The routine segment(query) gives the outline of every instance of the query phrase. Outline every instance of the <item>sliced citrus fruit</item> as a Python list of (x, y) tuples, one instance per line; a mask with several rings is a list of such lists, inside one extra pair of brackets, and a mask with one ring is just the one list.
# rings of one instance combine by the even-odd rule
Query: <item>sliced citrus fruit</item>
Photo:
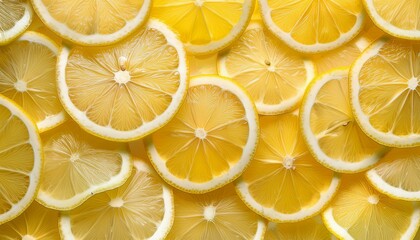
[(123, 0), (114, 0), (100, 1), (88, 0), (79, 2), (68, 0), (61, 1), (45, 0), (31, 0), (34, 8), (38, 15), (49, 28), (62, 37), (77, 44), (93, 46), (112, 44), (120, 40), (129, 35), (137, 29), (147, 21), (151, 8), (151, 0), (141, 0), (137, 1)]
[(396, 148), (392, 149), (380, 162), (377, 166), (367, 172), (368, 179), (377, 190), (391, 197), (411, 201), (420, 201), (420, 147), (403, 149)]
[(29, 31), (24, 34), (16, 41), (6, 46), (0, 48), (0, 88), (0, 93), (18, 103), (37, 123), (38, 128), (42, 132), (53, 128), (62, 123), (66, 120), (67, 116), (58, 98), (56, 82), (56, 70), (58, 47), (50, 38), (38, 33)]
[(267, 228), (264, 240), (281, 240), (285, 239), (290, 240), (332, 240), (333, 236), (327, 229), (324, 225), (320, 216), (317, 216), (312, 218), (298, 222), (294, 223), (279, 223), (269, 222)]
[(41, 179), (40, 187), (37, 198), (37, 201), (50, 208), (61, 210), (66, 210), (74, 208), (81, 204), (94, 194), (117, 187), (123, 184), (129, 176), (132, 167), (129, 153), (127, 152), (125, 144), (118, 144), (110, 142), (94, 137), (85, 132), (72, 122), (69, 122), (42, 137), (45, 157), (43, 175)]
[(356, 121), (350, 106), (349, 92), (348, 87), (348, 68), (343, 69), (337, 69), (320, 76), (311, 83), (304, 97), (300, 112), (300, 118), (302, 131), (305, 141), (313, 156), (322, 164), (334, 171), (352, 173), (362, 171), (374, 165), (385, 154), (388, 149), (371, 139), (361, 130)]
[(210, 74), (217, 74), (217, 54), (212, 54), (208, 55), (198, 55), (200, 56), (189, 55), (188, 60), (189, 58), (189, 66), (190, 76), (194, 76)]
[(386, 1), (388, 0), (363, 0), (364, 5), (366, 10), (371, 18), (375, 23), (379, 27), (384, 31), (396, 37), (415, 40), (420, 40), (420, 6), (418, 1), (414, 0)]
[(413, 238), (416, 233), (420, 223), (420, 209), (416, 203), (393, 199), (386, 196), (377, 191), (368, 183), (363, 174), (354, 174), (343, 177), (342, 183), (340, 190), (332, 203), (323, 213), (323, 219), (325, 224), (330, 231), (340, 239), (353, 239), (364, 240), (375, 239), (388, 240), (401, 239), (408, 240)]
[(313, 63), (285, 45), (265, 30), (261, 24), (257, 23), (251, 23), (239, 40), (233, 44), (229, 51), (219, 56), (218, 65), (219, 74), (231, 78), (247, 89), (253, 99), (260, 114), (271, 115), (287, 112), (297, 107), (304, 93), (306, 87), (315, 75)]
[(2, 0), (0, 3), (0, 45), (4, 45), (9, 43), (15, 39), (26, 30), (29, 26), (32, 20), (33, 12), (31, 7), (29, 1), (25, 0)]
[(32, 31), (40, 33), (48, 37), (58, 44), (61, 45), (63, 39), (56, 34), (48, 28), (36, 14), (34, 14), (33, 19), (30, 26), (28, 27), (27, 31)]
[(1, 224), (14, 218), (20, 214), (28, 207), (35, 197), (39, 184), (41, 174), (42, 160), (41, 141), (35, 124), (21, 108), (11, 101), (0, 94), (0, 188), (0, 224)]
[(381, 38), (370, 46), (356, 61), (352, 66), (350, 73), (351, 103), (356, 119), (363, 130), (372, 138), (378, 142), (390, 146), (396, 146), (403, 147), (420, 145), (420, 111), (417, 111), (420, 105), (420, 45), (418, 42), (398, 41), (394, 39)]
[(34, 201), (23, 213), (16, 218), (4, 224), (0, 225), (0, 239), (10, 240), (14, 239), (31, 240), (37, 240), (60, 239), (59, 229), (58, 226), (59, 212), (54, 210), (49, 209)]
[(292, 0), (281, 1), (275, 0), (259, 0), (261, 10), (261, 14), (265, 24), (269, 30), (291, 47), (299, 51), (311, 53), (320, 52), (334, 49), (348, 42), (362, 30), (365, 16), (361, 0), (344, 0), (340, 1), (330, 0), (317, 1), (309, 0), (298, 1)]
[(187, 192), (198, 193), (208, 192), (227, 184), (237, 178), (244, 170), (253, 156), (258, 140), (259, 133), (258, 116), (251, 100), (243, 89), (230, 80), (216, 75), (207, 75), (192, 78), (186, 100), (173, 120), (164, 127), (146, 139), (147, 149), (152, 163), (164, 179), (172, 185)]
[(58, 71), (58, 79), (59, 97), (68, 112), (85, 130), (100, 137), (116, 141), (128, 141), (138, 139), (156, 130), (166, 124), (178, 110), (187, 91), (187, 75), (186, 54), (182, 44), (174, 33), (164, 24), (152, 19), (148, 25), (133, 36), (118, 44), (111, 47), (90, 48), (86, 47), (63, 48), (59, 54)]
[(337, 190), (340, 182), (339, 176), (331, 170), (318, 163), (311, 155), (305, 144), (299, 128), (299, 120), (297, 110), (296, 112), (274, 116), (264, 116), (260, 117), (261, 130), (261, 138), (255, 156), (250, 165), (236, 182), (236, 188), (237, 192), (243, 201), (254, 211), (273, 222), (293, 222), (300, 221), (313, 216), (320, 212), (329, 202)]
[(248, 208), (244, 204), (238, 197), (235, 192), (234, 187), (230, 184), (222, 188), (209, 193), (199, 195), (186, 193), (176, 190), (174, 193), (174, 199), (176, 212), (173, 226), (167, 238), (169, 240), (194, 239), (210, 240), (219, 239), (248, 239), (259, 240), (263, 239), (266, 228), (266, 221)]
[(139, 160), (135, 160), (132, 175), (124, 185), (115, 189), (95, 195), (77, 208), (67, 212), (63, 212), (60, 218), (60, 230), (61, 234), (65, 240), (70, 239), (88, 240), (89, 239), (164, 239), (173, 224), (174, 214), (174, 210), (173, 195), (172, 191), (147, 164)]
[(202, 0), (184, 0), (180, 1), (164, 0), (157, 0), (153, 2), (153, 7), (151, 15), (161, 20), (176, 30), (180, 35), (182, 41), (185, 45), (188, 52), (195, 54), (208, 54), (216, 52), (226, 47), (238, 38), (245, 29), (251, 18), (255, 4), (254, 0), (228, 0), (224, 1)]

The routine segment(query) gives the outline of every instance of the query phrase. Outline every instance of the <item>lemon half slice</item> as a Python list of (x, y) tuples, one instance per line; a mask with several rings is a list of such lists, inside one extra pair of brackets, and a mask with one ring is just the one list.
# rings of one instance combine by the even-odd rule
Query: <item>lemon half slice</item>
[(33, 12), (28, 0), (18, 0), (20, 1), (12, 0), (2, 0), (0, 3), (0, 45), (4, 45), (9, 43), (12, 41), (25, 31), (29, 26), (32, 20)]

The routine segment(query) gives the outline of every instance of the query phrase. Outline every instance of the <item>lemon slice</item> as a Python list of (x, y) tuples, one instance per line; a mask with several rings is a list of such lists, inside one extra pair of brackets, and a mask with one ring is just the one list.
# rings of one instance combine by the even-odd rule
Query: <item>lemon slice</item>
[(54, 210), (48, 209), (36, 202), (33, 202), (23, 213), (13, 220), (1, 225), (0, 226), (0, 239), (20, 239), (25, 240), (60, 239), (59, 229), (58, 226), (59, 212)]
[(261, 138), (255, 156), (250, 165), (236, 182), (236, 190), (242, 200), (254, 211), (273, 222), (294, 222), (303, 220), (311, 217), (319, 213), (329, 202), (337, 190), (339, 185), (340, 179), (336, 173), (318, 163), (311, 155), (306, 146), (300, 131), (298, 114), (296, 110), (295, 112), (276, 116), (264, 116), (260, 117), (261, 130)]
[(218, 67), (219, 73), (224, 76), (230, 77), (244, 87), (250, 94), (255, 103), (259, 113), (266, 115), (272, 115), (286, 112), (297, 107), (301, 100), (307, 86), (314, 76), (314, 66), (312, 62), (306, 59), (300, 54), (289, 48), (265, 30), (261, 24), (255, 23), (251, 23), (245, 32), (238, 41), (234, 43), (228, 52), (219, 56)]
[(41, 179), (40, 187), (37, 198), (37, 201), (50, 208), (61, 210), (67, 210), (75, 208), (81, 204), (94, 194), (117, 187), (123, 184), (129, 176), (132, 167), (129, 154), (127, 152), (124, 144), (118, 144), (106, 141), (95, 137), (88, 134), (79, 128), (75, 123), (69, 122), (58, 128), (54, 131), (42, 137), (45, 157), (43, 175)]
[(41, 20), (52, 30), (63, 38), (78, 44), (91, 46), (108, 45), (116, 42), (124, 38), (132, 33), (147, 21), (151, 8), (151, 0), (128, 1), (128, 0), (121, 1), (117, 0), (100, 1), (88, 0), (80, 2), (69, 0), (58, 1), (46, 0), (31, 0), (34, 8)]
[(56, 43), (61, 46), (62, 44), (63, 39), (56, 34), (48, 28), (36, 14), (34, 14), (33, 19), (30, 26), (28, 27), (27, 31), (32, 31), (40, 33), (46, 36), (52, 40)]
[(337, 69), (320, 76), (311, 83), (305, 95), (301, 108), (300, 120), (305, 141), (314, 157), (322, 164), (335, 171), (351, 173), (363, 171), (376, 163), (386, 153), (387, 148), (377, 143), (364, 134), (358, 125), (351, 110), (350, 103), (348, 85), (348, 69)]
[(58, 47), (50, 38), (38, 33), (29, 31), (24, 34), (16, 41), (6, 46), (0, 48), (0, 80), (0, 93), (18, 103), (37, 123), (38, 129), (42, 132), (51, 129), (64, 122), (67, 118), (64, 110), (58, 98), (56, 83), (56, 70)]
[(262, 240), (266, 229), (266, 221), (246, 207), (236, 194), (233, 186), (229, 184), (223, 188), (204, 194), (199, 195), (191, 194), (179, 191), (174, 191), (175, 206), (176, 212), (173, 226), (167, 238), (169, 240), (192, 239), (212, 240), (217, 239), (239, 239)]
[(205, 55), (216, 52), (226, 47), (241, 36), (251, 18), (255, 4), (254, 0), (228, 0), (224, 1), (202, 0), (184, 0), (180, 1), (166, 0), (157, 0), (153, 2), (153, 7), (151, 15), (161, 20), (176, 30), (180, 35), (182, 41), (185, 45), (188, 52), (195, 54)]
[(363, 174), (356, 174), (343, 177), (342, 183), (340, 190), (332, 203), (323, 213), (323, 219), (325, 224), (330, 231), (340, 239), (348, 239), (367, 240), (371, 239), (392, 240), (397, 239), (406, 240), (413, 239), (418, 229), (420, 222), (420, 209), (417, 205), (417, 203), (398, 200), (390, 198), (378, 192), (368, 183)]
[(29, 26), (32, 20), (33, 13), (28, 0), (18, 0), (20, 1), (12, 0), (2, 0), (0, 3), (0, 45), (4, 45), (9, 43), (12, 41), (25, 31)]
[(285, 1), (271, 0), (259, 0), (262, 18), (269, 30), (291, 47), (301, 52), (313, 53), (331, 50), (343, 45), (348, 42), (362, 30), (365, 16), (361, 0), (345, 0), (341, 1), (329, 0), (317, 1), (309, 0), (295, 1), (289, 0)]
[(0, 224), (1, 224), (14, 218), (20, 214), (28, 207), (35, 197), (39, 184), (41, 174), (42, 160), (41, 141), (35, 124), (20, 107), (0, 94), (0, 188)]
[(363, 0), (364, 5), (366, 10), (371, 18), (375, 23), (379, 27), (384, 31), (396, 37), (415, 40), (420, 40), (420, 19), (419, 2), (411, 0), (390, 1), (384, 0)]
[(64, 240), (75, 239), (83, 240), (94, 239), (164, 239), (173, 224), (174, 212), (173, 194), (171, 189), (165, 185), (155, 172), (145, 163), (139, 160), (135, 160), (132, 174), (125, 184), (118, 188), (102, 193), (95, 195), (76, 209), (62, 213), (59, 224), (61, 234)]
[(237, 178), (244, 170), (252, 158), (257, 144), (259, 132), (257, 113), (251, 100), (243, 89), (228, 79), (213, 75), (207, 75), (192, 78), (186, 99), (178, 113), (170, 123), (146, 139), (147, 149), (152, 163), (163, 178), (172, 185), (187, 192), (198, 193), (208, 192), (227, 184)]
[(317, 216), (312, 218), (298, 222), (294, 223), (279, 223), (269, 222), (267, 228), (264, 240), (281, 240), (285, 239), (290, 240), (307, 240), (311, 239), (314, 240), (330, 240), (334, 239), (333, 235), (330, 233), (324, 225), (320, 216)]
[(403, 149), (396, 148), (392, 149), (381, 161), (376, 167), (368, 171), (367, 174), (368, 179), (377, 190), (391, 197), (411, 201), (420, 201), (420, 175), (418, 174), (420, 171), (420, 147)]
[(378, 142), (390, 146), (406, 147), (420, 145), (420, 112), (417, 110), (420, 104), (420, 88), (419, 84), (420, 78), (420, 44), (416, 42), (399, 41), (382, 38), (371, 45), (358, 59), (353, 65), (350, 72), (351, 103), (357, 120), (364, 131), (372, 138)]
[(130, 38), (112, 47), (91, 48), (85, 47), (63, 48), (59, 54), (58, 71), (58, 79), (59, 97), (68, 112), (84, 129), (93, 134), (113, 141), (128, 141), (142, 138), (166, 124), (178, 110), (187, 91), (187, 75), (186, 54), (182, 45), (175, 34), (163, 24), (153, 19), (146, 27)]

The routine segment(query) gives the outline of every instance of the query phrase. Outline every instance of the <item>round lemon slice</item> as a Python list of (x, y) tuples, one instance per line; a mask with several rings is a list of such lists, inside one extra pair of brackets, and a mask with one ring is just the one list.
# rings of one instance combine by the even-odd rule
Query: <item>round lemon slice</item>
[(301, 107), (300, 116), (302, 131), (305, 140), (314, 157), (322, 164), (335, 171), (342, 172), (360, 172), (374, 165), (386, 153), (387, 148), (379, 144), (364, 134), (358, 125), (351, 110), (350, 103), (348, 85), (348, 69), (337, 69), (320, 76), (311, 83), (306, 93)]
[(383, 0), (363, 0), (364, 5), (366, 10), (371, 18), (375, 23), (379, 27), (384, 31), (396, 37), (415, 40), (420, 40), (420, 14), (419, 5), (418, 1), (408, 0), (391, 1)]
[(377, 166), (367, 172), (368, 179), (377, 190), (391, 197), (411, 201), (420, 201), (420, 147), (403, 149), (396, 148), (392, 149), (380, 162)]
[(417, 42), (400, 41), (393, 39), (382, 38), (374, 43), (355, 61), (350, 71), (351, 105), (353, 109), (356, 119), (363, 130), (372, 138), (383, 145), (403, 147), (414, 146), (420, 145), (420, 111), (418, 111), (420, 104), (420, 67), (420, 44)]
[(202, 0), (184, 0), (175, 2), (171, 0), (158, 0), (153, 2), (152, 16), (161, 20), (170, 26), (178, 32), (182, 41), (185, 45), (188, 52), (195, 54), (205, 55), (216, 52), (226, 47), (240, 37), (251, 19), (255, 4), (254, 0), (228, 0), (224, 1)]
[(28, 207), (35, 197), (37, 192), (41, 175), (42, 160), (41, 141), (35, 124), (21, 108), (0, 94), (0, 189), (0, 224), (10, 220), (18, 216)]
[(230, 80), (216, 75), (207, 75), (192, 78), (186, 99), (178, 113), (170, 123), (146, 139), (147, 149), (152, 163), (163, 178), (172, 185), (187, 192), (200, 193), (211, 191), (233, 181), (243, 172), (252, 158), (257, 145), (259, 133), (258, 116), (252, 101), (243, 89)]
[(142, 0), (136, 1), (122, 0), (124, 1), (116, 0), (99, 1), (91, 0), (80, 1), (66, 0), (57, 1), (45, 0), (31, 0), (33, 6), (38, 15), (45, 24), (52, 30), (63, 38), (78, 44), (91, 46), (106, 45), (114, 43), (128, 36), (145, 23), (148, 18), (151, 8), (151, 0)]
[(58, 81), (59, 97), (68, 113), (88, 132), (106, 139), (117, 141), (129, 141), (141, 138), (163, 126), (172, 118), (179, 108), (186, 94), (188, 85), (187, 76), (186, 54), (182, 44), (174, 33), (165, 25), (155, 20), (151, 20), (147, 26), (131, 37), (120, 43), (111, 47), (91, 48), (85, 47), (63, 48), (59, 54), (58, 69)]
[(169, 240), (194, 239), (210, 240), (219, 239), (239, 239), (262, 240), (266, 229), (266, 221), (258, 215), (250, 210), (237, 196), (233, 186), (230, 184), (222, 188), (205, 194), (195, 195), (197, 194), (190, 194), (176, 190), (174, 191), (175, 213), (174, 224), (167, 238)]
[(294, 223), (279, 223), (269, 222), (267, 228), (265, 235), (264, 240), (281, 240), (285, 239), (290, 240), (310, 240), (308, 239), (317, 240), (331, 240), (335, 239), (334, 236), (327, 229), (324, 225), (320, 216), (317, 216), (312, 218), (298, 222)]
[(32, 20), (33, 12), (31, 6), (27, 0), (18, 0), (20, 1), (12, 0), (2, 0), (0, 3), (0, 45), (4, 45), (9, 43), (15, 39), (26, 30), (29, 26)]
[(342, 183), (340, 190), (332, 203), (323, 213), (323, 221), (329, 230), (340, 239), (348, 239), (367, 240), (371, 239), (392, 240), (396, 239), (407, 240), (413, 239), (418, 229), (420, 222), (420, 209), (415, 202), (410, 202), (393, 199), (376, 191), (367, 181), (363, 174), (356, 174), (343, 177)]
[(16, 41), (6, 46), (0, 48), (0, 80), (0, 93), (18, 103), (37, 123), (38, 129), (42, 132), (51, 129), (64, 122), (68, 118), (58, 98), (56, 80), (56, 72), (57, 56), (59, 47), (50, 38), (38, 33), (29, 31), (24, 34)]
[(229, 51), (223, 54), (219, 55), (218, 66), (219, 74), (225, 76), (230, 77), (244, 87), (248, 91), (255, 103), (259, 113), (266, 115), (273, 115), (283, 113), (291, 110), (297, 107), (303, 96), (306, 87), (315, 75), (313, 63), (281, 42), (264, 29), (262, 25), (258, 23), (251, 23), (239, 40), (233, 44)]
[(16, 218), (4, 224), (0, 225), (0, 239), (10, 239), (35, 240), (60, 239), (59, 229), (58, 226), (59, 212), (54, 210), (49, 209), (34, 201), (23, 213)]
[(144, 161), (135, 160), (132, 174), (125, 184), (113, 190), (95, 195), (77, 208), (67, 212), (62, 213), (59, 224), (60, 228), (60, 232), (64, 240), (76, 239), (80, 240), (99, 239), (165, 239), (173, 223), (174, 215), (174, 210), (173, 195), (172, 191)]
[(344, 0), (340, 1), (330, 0), (307, 0), (297, 1), (259, 0), (261, 10), (261, 14), (265, 24), (269, 30), (291, 47), (301, 52), (313, 53), (331, 50), (343, 45), (348, 42), (362, 30), (365, 16), (361, 0)]
[(236, 190), (242, 200), (254, 211), (273, 222), (295, 222), (309, 218), (319, 213), (331, 200), (338, 188), (340, 179), (338, 174), (318, 163), (311, 155), (305, 144), (300, 131), (298, 113), (296, 112), (274, 116), (260, 116), (261, 132), (261, 138), (254, 158), (243, 174), (236, 182)]
[(77, 207), (93, 195), (122, 185), (130, 175), (132, 167), (131, 158), (126, 149), (125, 144), (118, 144), (106, 141), (92, 136), (85, 132), (72, 122), (68, 122), (54, 131), (47, 134), (42, 137), (45, 157), (43, 175), (41, 179), (40, 187), (37, 198), (37, 201), (50, 208), (60, 210), (68, 210)]

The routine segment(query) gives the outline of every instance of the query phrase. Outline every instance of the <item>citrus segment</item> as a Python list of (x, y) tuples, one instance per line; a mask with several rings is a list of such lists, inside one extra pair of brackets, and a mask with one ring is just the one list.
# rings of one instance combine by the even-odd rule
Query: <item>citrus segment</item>
[(304, 93), (306, 87), (315, 75), (313, 62), (304, 59), (305, 57), (286, 46), (264, 29), (262, 25), (257, 23), (251, 23), (239, 40), (233, 44), (229, 51), (219, 56), (218, 65), (219, 74), (231, 78), (247, 89), (253, 99), (260, 114), (270, 115), (283, 113), (297, 107)]
[(163, 178), (168, 182), (176, 187), (189, 192), (206, 192), (222, 186), (232, 181), (240, 175), (248, 164), (252, 157), (257, 144), (259, 132), (258, 127), (258, 117), (254, 106), (251, 100), (244, 90), (228, 79), (223, 78), (216, 75), (207, 75), (192, 78), (186, 99), (181, 108), (173, 120), (146, 140), (147, 146), (151, 161)]
[(9, 43), (12, 41), (25, 31), (29, 26), (32, 20), (33, 12), (31, 7), (27, 0), (2, 0), (0, 3), (0, 45), (4, 45)]
[(176, 35), (163, 24), (152, 19), (146, 28), (141, 29), (137, 34), (112, 47), (90, 48), (85, 47), (63, 48), (60, 53), (58, 67), (58, 79), (59, 97), (69, 114), (86, 130), (100, 137), (116, 141), (128, 141), (138, 139), (147, 135), (166, 124), (174, 115), (178, 109), (186, 93), (187, 87), (187, 69), (185, 52), (181, 42), (177, 39)]
[(67, 212), (63, 212), (60, 218), (60, 230), (61, 234), (65, 240), (72, 239), (151, 239), (164, 239), (171, 228), (173, 221), (174, 214), (173, 197), (172, 190), (164, 184), (157, 174), (153, 172), (152, 168), (142, 161), (135, 160), (132, 174), (125, 184), (115, 189), (95, 195), (77, 208)]
[(327, 204), (331, 199), (338, 188), (339, 182), (339, 178), (337, 174), (320, 164), (312, 157), (305, 144), (300, 132), (298, 114), (296, 112), (287, 114), (274, 116), (264, 116), (260, 117), (261, 130), (261, 138), (255, 156), (250, 165), (236, 183), (236, 190), (243, 201), (253, 210), (271, 221), (278, 222), (294, 222), (306, 219), (319, 213)]

